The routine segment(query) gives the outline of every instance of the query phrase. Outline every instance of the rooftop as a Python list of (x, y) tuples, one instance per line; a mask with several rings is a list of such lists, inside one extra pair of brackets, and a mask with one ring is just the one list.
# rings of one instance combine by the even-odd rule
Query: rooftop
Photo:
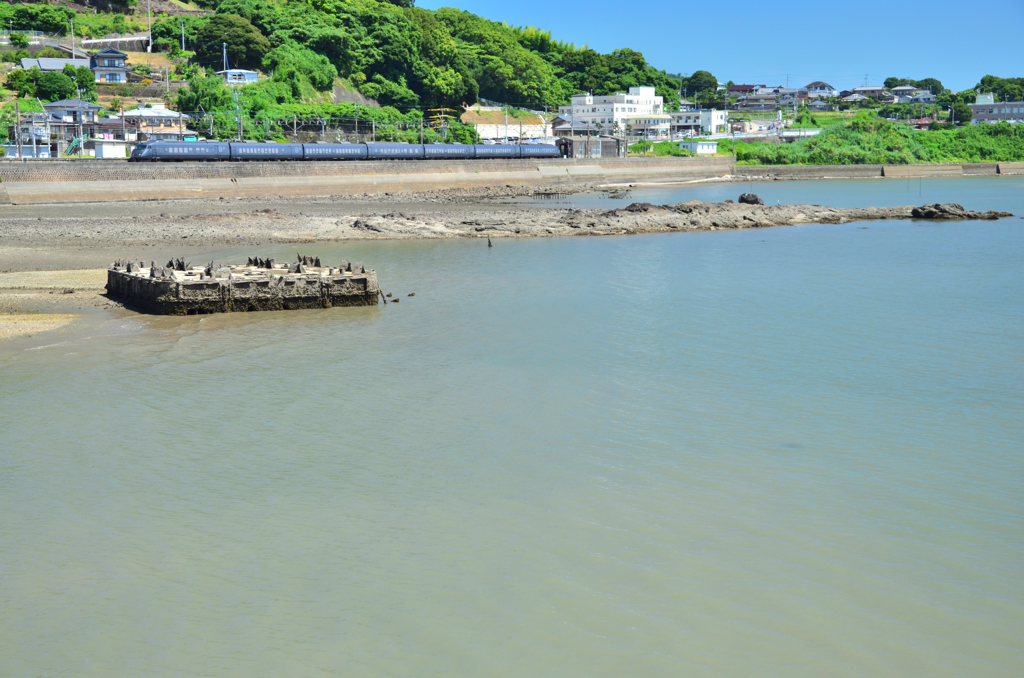
[(60, 58), (41, 58), (37, 59), (29, 58), (23, 58), (20, 65), (26, 70), (37, 67), (45, 71), (58, 71), (63, 70), (64, 66), (69, 64), (75, 67), (82, 67), (89, 68), (91, 61), (87, 58), (82, 59)]
[(56, 101), (43, 105), (43, 109), (54, 109), (61, 110), (65, 109), (84, 110), (101, 110), (101, 106), (79, 99), (67, 99)]

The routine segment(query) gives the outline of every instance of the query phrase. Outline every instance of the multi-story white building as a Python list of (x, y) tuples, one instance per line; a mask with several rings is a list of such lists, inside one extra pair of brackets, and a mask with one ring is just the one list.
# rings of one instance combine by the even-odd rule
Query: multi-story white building
[(661, 115), (664, 111), (663, 97), (655, 95), (655, 87), (630, 87), (628, 93), (617, 93), (613, 95), (596, 96), (589, 94), (574, 95), (571, 99), (571, 104), (559, 107), (559, 114), (571, 116), (573, 129), (578, 131), (584, 129), (624, 132), (627, 125), (645, 115)]

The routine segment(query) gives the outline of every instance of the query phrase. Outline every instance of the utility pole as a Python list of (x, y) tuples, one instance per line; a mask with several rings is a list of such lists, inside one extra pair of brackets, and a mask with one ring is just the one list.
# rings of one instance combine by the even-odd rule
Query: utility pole
[(233, 93), (235, 102), (236, 110), (236, 132), (237, 132), (239, 141), (242, 141), (242, 133), (241, 118), (239, 108), (238, 98), (237, 93), (237, 89), (232, 88)]
[(297, 143), (297, 116), (293, 114), (293, 141)]
[(17, 99), (15, 99), (16, 127), (16, 136), (17, 154), (19, 159), (23, 158), (21, 127), (20, 107)]
[(185, 51), (185, 45), (184, 24), (183, 19), (181, 19), (181, 47), (182, 51)]
[(151, 4), (150, 0), (147, 0), (147, 9), (148, 29), (149, 37), (147, 47), (147, 52), (152, 52), (152, 21)]
[(223, 58), (223, 70), (226, 71), (228, 70), (228, 66), (226, 50), (226, 42), (222, 42)]
[(74, 23), (73, 18), (69, 19), (70, 27), (70, 31), (72, 54), (72, 59), (76, 58), (75, 44), (74, 37)]
[(120, 108), (120, 116), (122, 131), (122, 140), (127, 144), (126, 127), (125, 123), (123, 105)]
[(424, 123), (422, 115), (421, 114), (420, 126), (419, 124), (420, 130), (420, 144), (422, 145), (424, 142), (424, 136), (423, 123)]
[(375, 121), (371, 121), (371, 142), (375, 142)]

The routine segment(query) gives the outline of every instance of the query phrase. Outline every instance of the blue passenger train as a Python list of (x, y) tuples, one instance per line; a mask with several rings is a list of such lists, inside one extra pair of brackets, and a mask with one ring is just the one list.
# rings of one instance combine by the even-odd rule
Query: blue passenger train
[(324, 143), (224, 142), (202, 141), (198, 142), (148, 141), (136, 145), (128, 162), (221, 161), (268, 161), (369, 160), (423, 159), (488, 159), (499, 158), (530, 159), (563, 157), (558, 146), (545, 144), (519, 145), (506, 144), (486, 145), (452, 144), (360, 143)]

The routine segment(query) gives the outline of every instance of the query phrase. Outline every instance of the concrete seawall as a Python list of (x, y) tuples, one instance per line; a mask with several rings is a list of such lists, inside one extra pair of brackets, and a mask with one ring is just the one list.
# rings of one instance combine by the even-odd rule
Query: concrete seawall
[(346, 162), (297, 163), (198, 163), (138, 164), (116, 161), (49, 162), (15, 163), (0, 167), (3, 189), (0, 201), (16, 204), (234, 197), (291, 197), (436, 190), (445, 188), (514, 185), (570, 184), (580, 181), (595, 182), (682, 181), (729, 176), (733, 158), (717, 158), (637, 158), (604, 160), (498, 161)]
[(441, 161), (178, 163), (133, 163), (111, 160), (0, 162), (0, 204), (41, 204), (201, 198), (205, 199), (230, 198), (316, 197), (367, 193), (428, 191), (441, 189), (498, 186), (555, 186), (564, 191), (572, 191), (574, 184), (672, 183), (705, 179), (766, 180), (795, 180), (1024, 175), (1024, 163), (990, 163), (891, 166), (876, 165), (804, 166), (735, 166), (732, 157), (690, 158), (655, 158), (635, 157), (623, 159), (577, 159), (470, 161)]

